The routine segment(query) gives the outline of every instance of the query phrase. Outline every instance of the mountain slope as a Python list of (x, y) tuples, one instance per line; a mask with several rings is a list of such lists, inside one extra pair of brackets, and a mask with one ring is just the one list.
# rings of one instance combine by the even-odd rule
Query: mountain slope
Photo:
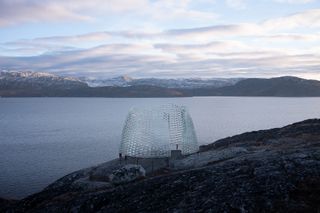
[(62, 77), (48, 73), (34, 72), (27, 71), (25, 72), (0, 72), (0, 89), (11, 89), (28, 88), (39, 89), (46, 88), (65, 89), (69, 89), (83, 87), (88, 86), (82, 82), (78, 79), (69, 77)]
[(218, 88), (201, 88), (196, 90), (192, 90), (186, 91), (189, 95), (196, 96), (264, 96), (287, 97), (315, 97), (320, 96), (320, 81), (312, 80), (308, 80), (295, 77), (277, 77), (279, 78), (264, 79), (260, 79), (256, 78), (246, 79), (242, 80), (231, 86), (222, 87)]
[[(320, 81), (303, 79), (294, 77), (283, 77), (267, 79), (252, 78), (250, 79), (158, 79), (153, 78), (143, 79), (133, 79), (127, 76), (120, 77), (107, 80), (104, 83), (110, 86), (97, 87), (88, 86), (88, 84), (76, 78), (62, 77), (46, 73), (24, 72), (0, 72), (0, 96), (5, 97), (40, 97), (44, 96), (53, 97), (175, 97), (198, 96), (263, 96), (286, 97), (320, 97)], [(90, 83), (96, 85), (101, 83), (98, 79)]]
[(84, 82), (88, 84), (91, 87), (107, 87), (105, 86), (121, 87), (130, 86), (130, 82), (134, 80), (130, 77), (125, 75), (122, 76), (119, 76), (114, 78), (102, 79), (91, 78), (81, 77), (79, 79)]
[(25, 72), (10, 72), (0, 72), (0, 96), (9, 96), (7, 97), (16, 96), (27, 96), (54, 96), (54, 94), (66, 93), (67, 91), (76, 90), (89, 87), (83, 82), (76, 78), (66, 77), (62, 77), (48, 73), (34, 72), (27, 71)]
[(278, 77), (280, 78), (264, 79), (247, 79), (239, 82), (232, 87), (228, 87), (224, 88), (223, 93), (226, 95), (230, 94), (234, 95), (249, 96), (320, 96), (320, 82), (313, 80), (307, 80), (294, 77)]
[(210, 79), (192, 78), (167, 79), (161, 78), (143, 78), (135, 79), (125, 75), (114, 78), (106, 79), (101, 79), (79, 78), (83, 81), (86, 82), (89, 86), (94, 87), (114, 86), (115, 87), (138, 86), (152, 86), (168, 88), (192, 89), (193, 88), (208, 88), (213, 87), (215, 88), (233, 85), (242, 79), (238, 78), (214, 78)]

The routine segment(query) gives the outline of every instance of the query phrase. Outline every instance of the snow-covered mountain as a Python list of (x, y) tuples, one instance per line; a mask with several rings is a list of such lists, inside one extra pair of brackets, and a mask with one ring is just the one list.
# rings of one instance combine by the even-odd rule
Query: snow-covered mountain
[(88, 84), (91, 87), (110, 86), (123, 87), (130, 86), (130, 82), (134, 80), (130, 77), (125, 75), (121, 76), (120, 76), (113, 78), (106, 78), (102, 79), (100, 78), (96, 78), (80, 77), (79, 79), (84, 82)]
[(236, 83), (242, 79), (236, 78), (227, 79), (225, 78), (215, 78), (207, 79), (195, 78), (191, 78), (167, 79), (148, 78), (144, 79), (137, 79), (130, 82), (133, 85), (142, 85), (159, 86), (169, 88), (181, 88), (185, 89), (200, 88), (210, 88), (215, 87), (215, 88), (234, 85)]
[(135, 79), (128, 76), (120, 76), (114, 78), (104, 79), (80, 78), (85, 82), (92, 87), (111, 86), (122, 87), (144, 85), (149, 86), (153, 86), (169, 88), (182, 88), (186, 89), (197, 88), (207, 88), (214, 87), (216, 88), (225, 86), (229, 86), (233, 85), (243, 79), (239, 78), (212, 78), (208, 79), (194, 78), (179, 78), (175, 79), (153, 78), (139, 78)]
[(193, 78), (187, 79), (162, 79), (154, 78), (134, 79), (127, 76), (121, 76), (116, 78), (106, 79), (79, 78), (62, 77), (47, 73), (31, 72), (14, 72), (2, 71), (0, 74), (0, 97), (96, 97), (180, 97), (203, 96), (268, 96), (291, 97), (320, 97), (320, 81), (302, 79), (295, 77), (281, 77), (266, 79), (260, 78), (238, 79), (240, 78), (226, 79), (222, 78), (204, 79), (197, 79)]
[(30, 88), (30, 87), (39, 89), (44, 88), (68, 89), (69, 89), (87, 86), (85, 83), (76, 78), (68, 77), (63, 77), (59, 76), (49, 73), (42, 72), (20, 71), (0, 71), (0, 88)]
[(62, 88), (66, 89), (71, 88), (87, 86), (92, 87), (97, 87), (110, 86), (117, 87), (140, 86), (151, 86), (169, 88), (179, 88), (183, 89), (204, 88), (209, 88), (213, 87), (217, 88), (225, 86), (230, 86), (236, 83), (242, 79), (238, 78), (213, 78), (209, 79), (193, 78), (179, 78), (175, 79), (153, 78), (132, 78), (126, 75), (120, 76), (113, 78), (98, 78), (82, 77), (78, 78), (72, 77), (65, 77), (59, 76), (49, 73), (41, 72), (21, 71), (0, 71), (0, 87), (2, 88), (6, 87), (15, 88), (31, 87), (38, 88), (44, 87), (47, 88)]

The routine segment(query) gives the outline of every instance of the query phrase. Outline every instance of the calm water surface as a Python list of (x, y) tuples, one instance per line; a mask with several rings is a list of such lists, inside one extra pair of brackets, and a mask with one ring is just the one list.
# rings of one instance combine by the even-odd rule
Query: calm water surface
[(39, 191), (53, 181), (73, 171), (107, 161), (116, 157), (121, 136), (122, 127), (129, 109), (134, 106), (146, 106), (173, 103), (187, 106), (194, 122), (198, 138), (200, 144), (207, 144), (221, 138), (248, 131), (277, 127), (310, 118), (320, 118), (320, 98), (273, 98), (243, 97), (197, 97), (193, 98), (147, 98), (143, 99), (127, 98), (0, 98), (0, 197), (13, 198), (20, 198)]

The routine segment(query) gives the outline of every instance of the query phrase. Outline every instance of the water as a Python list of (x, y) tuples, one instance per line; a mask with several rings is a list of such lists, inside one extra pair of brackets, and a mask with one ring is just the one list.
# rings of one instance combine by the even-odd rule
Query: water
[(278, 127), (306, 119), (320, 117), (320, 98), (269, 98), (247, 97), (196, 97), (194, 98), (147, 98), (143, 99), (127, 98), (0, 98), (0, 197), (13, 198), (20, 198), (39, 191), (55, 180), (73, 171), (101, 163), (117, 157), (122, 128), (129, 108), (133, 106), (154, 106), (163, 104), (174, 103), (187, 106), (194, 122), (200, 144), (207, 144), (221, 138), (248, 131)]

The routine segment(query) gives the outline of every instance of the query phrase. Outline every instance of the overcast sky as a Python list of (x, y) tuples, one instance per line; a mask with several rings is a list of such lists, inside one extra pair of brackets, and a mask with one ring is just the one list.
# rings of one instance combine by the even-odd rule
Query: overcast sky
[(0, 70), (23, 70), (49, 72), (63, 75), (101, 77), (112, 77), (125, 74), (135, 77), (270, 77), (289, 75), (320, 80), (320, 0), (0, 0)]

